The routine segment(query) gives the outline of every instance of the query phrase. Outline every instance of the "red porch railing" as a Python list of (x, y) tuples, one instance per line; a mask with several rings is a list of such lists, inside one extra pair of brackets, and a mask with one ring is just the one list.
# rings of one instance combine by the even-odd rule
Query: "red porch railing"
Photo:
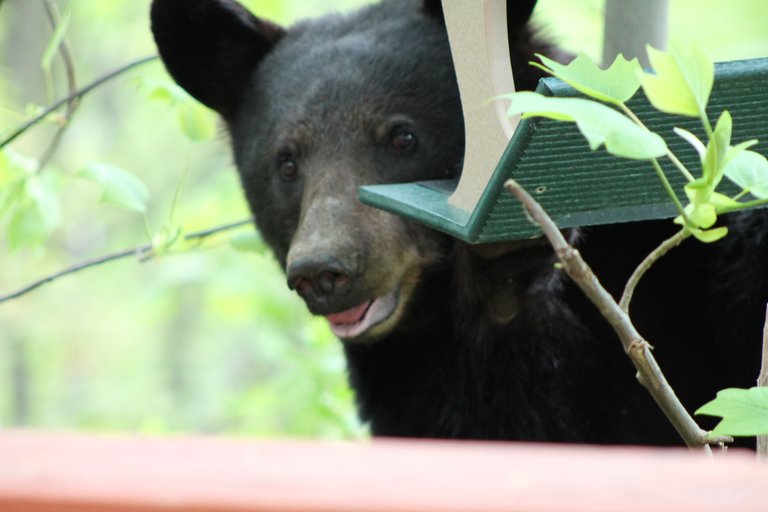
[(332, 442), (258, 441), (211, 438), (151, 438), (14, 431), (0, 433), (0, 512), (80, 512), (177, 511), (200, 512), (266, 511), (353, 511), (357, 512), (448, 511), (476, 512), (491, 511), (691, 511), (768, 512), (768, 464), (757, 463), (752, 453), (731, 452), (714, 460), (684, 450), (480, 443), (381, 441), (354, 443)]

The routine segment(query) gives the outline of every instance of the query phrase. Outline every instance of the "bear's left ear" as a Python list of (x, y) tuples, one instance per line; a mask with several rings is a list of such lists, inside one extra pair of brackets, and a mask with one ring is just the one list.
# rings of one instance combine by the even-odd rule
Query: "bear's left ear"
[(257, 18), (234, 0), (154, 0), (151, 9), (151, 19), (152, 31), (161, 57), (174, 80), (200, 102), (217, 111), (226, 119), (232, 120), (249, 79), (259, 63), (286, 32), (281, 27)]

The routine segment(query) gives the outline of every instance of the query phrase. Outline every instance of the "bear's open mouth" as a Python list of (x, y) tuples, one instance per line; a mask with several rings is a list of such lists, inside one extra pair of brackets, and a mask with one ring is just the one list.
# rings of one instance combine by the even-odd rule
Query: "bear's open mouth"
[(372, 327), (387, 319), (396, 309), (398, 292), (394, 291), (386, 295), (363, 303), (347, 310), (337, 313), (326, 315), (328, 321), (334, 334), (341, 339), (349, 339), (357, 337)]

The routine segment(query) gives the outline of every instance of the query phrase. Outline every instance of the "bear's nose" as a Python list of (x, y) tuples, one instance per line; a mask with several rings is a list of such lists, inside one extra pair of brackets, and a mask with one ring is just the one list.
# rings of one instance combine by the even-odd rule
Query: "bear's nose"
[(291, 264), (287, 270), (287, 279), (289, 288), (297, 291), (311, 305), (318, 302), (327, 303), (348, 293), (351, 285), (353, 271), (345, 266), (342, 262), (331, 256), (324, 257), (310, 257), (301, 259)]

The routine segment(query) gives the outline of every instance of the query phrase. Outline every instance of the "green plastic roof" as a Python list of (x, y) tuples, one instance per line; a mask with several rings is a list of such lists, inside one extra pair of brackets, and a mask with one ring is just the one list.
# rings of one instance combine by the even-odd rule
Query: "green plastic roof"
[[(537, 237), (541, 231), (526, 218), (520, 205), (503, 188), (503, 182), (512, 177), (535, 197), (561, 228), (604, 224), (675, 216), (675, 210), (649, 162), (621, 159), (610, 155), (602, 149), (592, 152), (574, 124), (530, 117), (521, 121), (474, 211), (468, 212), (449, 204), (447, 199), (458, 181), (450, 180), (369, 186), (361, 187), (358, 194), (363, 202), (417, 221), (470, 243), (485, 243)], [(712, 120), (727, 108), (734, 118), (734, 142), (755, 138), (761, 140), (755, 150), (764, 154), (768, 153), (768, 58), (716, 63), (715, 83), (708, 110)], [(649, 128), (661, 134), (675, 154), (691, 169), (699, 169), (698, 157), (688, 143), (672, 133), (673, 127), (678, 126), (704, 137), (698, 120), (658, 113), (640, 91), (628, 104)], [(544, 78), (536, 91), (546, 95), (563, 97), (580, 95), (572, 88), (556, 78)], [(673, 186), (682, 194), (684, 179), (676, 170), (668, 173)], [(672, 169), (670, 161), (661, 159), (664, 169)]]

